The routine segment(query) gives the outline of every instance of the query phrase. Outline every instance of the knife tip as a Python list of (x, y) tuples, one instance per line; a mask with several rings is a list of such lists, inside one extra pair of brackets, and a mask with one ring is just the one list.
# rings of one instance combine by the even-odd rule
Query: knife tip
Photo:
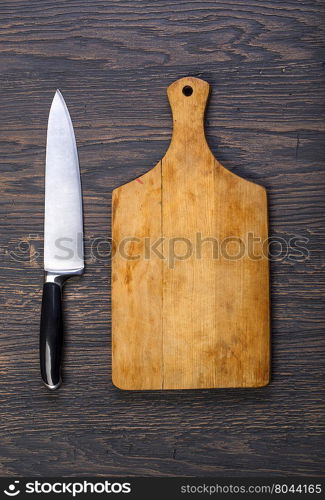
[(59, 89), (57, 89), (54, 95), (52, 103), (52, 106), (60, 105), (66, 107), (65, 101), (61, 92)]

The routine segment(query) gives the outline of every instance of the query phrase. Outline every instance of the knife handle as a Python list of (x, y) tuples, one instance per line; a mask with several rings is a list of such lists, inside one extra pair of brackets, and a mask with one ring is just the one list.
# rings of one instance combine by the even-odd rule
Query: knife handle
[(43, 287), (42, 307), (41, 311), (40, 334), (40, 362), (41, 376), (44, 383), (49, 389), (56, 390), (61, 384), (61, 366), (63, 335), (63, 325), (61, 299), (61, 286), (53, 282), (46, 282)]

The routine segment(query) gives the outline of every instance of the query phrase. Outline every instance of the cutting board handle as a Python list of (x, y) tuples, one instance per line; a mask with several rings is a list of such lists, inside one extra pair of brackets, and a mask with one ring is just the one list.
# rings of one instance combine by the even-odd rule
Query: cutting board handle
[(182, 155), (189, 156), (185, 153), (190, 151), (192, 157), (202, 155), (205, 148), (209, 154), (212, 154), (205, 138), (204, 123), (204, 119), (205, 111), (210, 91), (210, 86), (206, 81), (193, 77), (184, 77), (172, 83), (167, 89), (167, 93), (172, 112), (173, 120), (173, 130), (172, 139), (166, 155), (172, 153), (174, 156), (177, 147), (177, 156)]

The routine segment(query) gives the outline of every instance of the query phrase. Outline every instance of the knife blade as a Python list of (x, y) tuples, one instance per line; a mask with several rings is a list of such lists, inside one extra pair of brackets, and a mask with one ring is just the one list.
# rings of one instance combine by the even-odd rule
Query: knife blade
[(45, 279), (43, 290), (40, 331), (40, 362), (41, 376), (44, 383), (49, 389), (56, 390), (61, 384), (61, 367), (63, 336), (62, 299), (62, 288), (66, 279), (72, 276), (82, 274), (84, 270), (82, 197), (77, 147), (72, 123), (68, 109), (61, 93), (57, 90), (53, 99), (49, 114), (47, 134), (45, 178), (45, 208), (44, 231), (44, 263)]

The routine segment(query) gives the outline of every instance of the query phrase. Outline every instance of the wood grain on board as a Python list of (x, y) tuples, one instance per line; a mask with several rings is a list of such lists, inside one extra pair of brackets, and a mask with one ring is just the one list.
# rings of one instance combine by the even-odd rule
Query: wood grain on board
[[(205, 476), (321, 476), (324, 470), (323, 411), (324, 276), (322, 270), (324, 203), (324, 2), (314, 0), (149, 1), (65, 0), (4, 0), (0, 2), (0, 268), (1, 272), (0, 311), (0, 473), (4, 476), (90, 475)], [(227, 170), (268, 189), (270, 236), (283, 243), (282, 251), (275, 243), (271, 260), (272, 382), (264, 388), (252, 389), (126, 392), (116, 389), (111, 382), (110, 252), (109, 247), (112, 190), (146, 173), (165, 155), (173, 129), (165, 89), (174, 81), (189, 74), (208, 81), (212, 89), (206, 120), (206, 135), (211, 151)], [(84, 199), (86, 273), (68, 282), (65, 289), (65, 332), (64, 386), (55, 394), (46, 392), (40, 381), (38, 355), (39, 316), (43, 278), (42, 266), (45, 141), (49, 108), (56, 88), (60, 88), (69, 107), (78, 143)]]
[(266, 191), (260, 186), (240, 178), (224, 168), (214, 157), (205, 139), (204, 115), (210, 88), (207, 82), (197, 78), (185, 77), (171, 84), (167, 90), (173, 116), (173, 133), (171, 143), (164, 157), (155, 168), (143, 176), (114, 190), (112, 237), (115, 247), (112, 263), (112, 372), (114, 385), (122, 389), (190, 389), (265, 386), (269, 381), (269, 270), (265, 244), (268, 238), (267, 206)]

